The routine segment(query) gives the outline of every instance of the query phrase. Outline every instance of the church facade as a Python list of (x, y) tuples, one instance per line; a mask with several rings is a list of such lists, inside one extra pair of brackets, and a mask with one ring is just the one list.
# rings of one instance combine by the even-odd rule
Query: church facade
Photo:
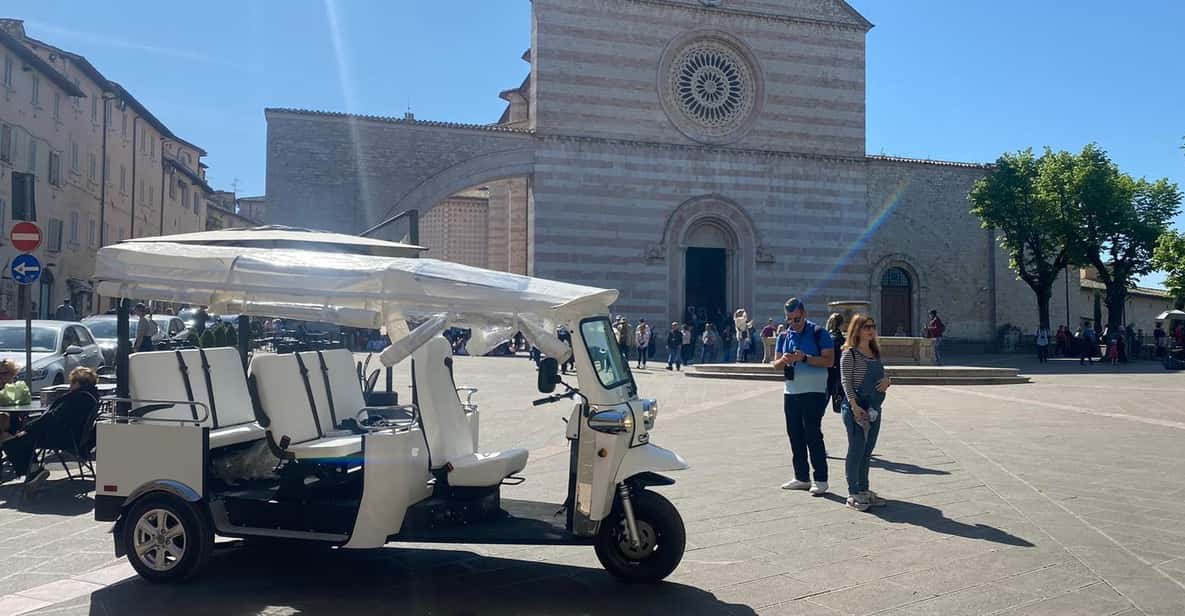
[[(823, 320), (828, 300), (869, 300), (883, 332), (919, 335), (928, 309), (941, 311), (951, 340), (988, 342), (1005, 322), (1029, 331), (1036, 327), (1035, 299), (1010, 271), (994, 235), (968, 213), (967, 191), (988, 169), (985, 165), (868, 156), (865, 151), (865, 40), (871, 24), (841, 0), (533, 0), (529, 73), (520, 86), (501, 93), (508, 106), (499, 121), (486, 126), (287, 109), (267, 109), (267, 222), (357, 233), (400, 211), (420, 210), (431, 229), (460, 225), (450, 237), (466, 237), (463, 263), (621, 290), (615, 312), (661, 324), (683, 319), (689, 306), (726, 312), (743, 306), (755, 319), (778, 318), (787, 296), (804, 297), (814, 318)], [(1053, 306), (1054, 323), (1089, 316), (1078, 274)], [(445, 259), (450, 251), (429, 238), (427, 244)]]

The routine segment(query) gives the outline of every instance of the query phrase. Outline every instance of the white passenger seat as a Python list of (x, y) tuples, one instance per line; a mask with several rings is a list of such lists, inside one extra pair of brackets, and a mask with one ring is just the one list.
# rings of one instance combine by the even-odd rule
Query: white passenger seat
[[(266, 433), (256, 420), (246, 378), (238, 351), (231, 347), (223, 348), (144, 352), (132, 354), (129, 358), (129, 376), (130, 396), (137, 400), (178, 400), (202, 402), (209, 407), (209, 415), (200, 425), (210, 428), (210, 448), (214, 449), (263, 439)], [(148, 419), (198, 419), (204, 413), (199, 405), (177, 404), (170, 407), (149, 412), (144, 417)]]
[(458, 487), (486, 487), (498, 485), (506, 478), (524, 469), (528, 459), (528, 450), (515, 448), (492, 453), (477, 453), (469, 423), (452, 377), (450, 345), (445, 338), (438, 335), (413, 353), (415, 381), (419, 411), (429, 451), (431, 469), (446, 471), (448, 485)]
[(266, 430), (275, 446), (286, 457), (299, 460), (320, 460), (350, 458), (362, 452), (362, 437), (349, 431), (340, 431), (333, 425), (328, 409), (318, 408), (327, 401), (323, 384), (317, 390), (313, 385), (321, 380), (319, 365), (308, 366), (297, 354), (277, 355), (256, 355), (250, 364), (250, 377), (254, 383), (261, 411), (267, 418)]

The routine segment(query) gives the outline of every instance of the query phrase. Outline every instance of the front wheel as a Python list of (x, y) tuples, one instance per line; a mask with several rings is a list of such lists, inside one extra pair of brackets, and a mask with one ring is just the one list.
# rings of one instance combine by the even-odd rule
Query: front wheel
[(595, 551), (599, 561), (609, 573), (627, 582), (658, 582), (672, 573), (681, 561), (685, 548), (685, 529), (681, 516), (672, 503), (659, 494), (644, 490), (637, 490), (630, 496), (640, 541), (638, 546), (632, 545), (629, 539), (624, 513), (618, 505), (603, 522), (595, 542)]
[(122, 538), (124, 549), (131, 564), (141, 577), (154, 582), (180, 582), (196, 574), (208, 561), (213, 550), (214, 537), (212, 529), (197, 505), (185, 501), (171, 494), (155, 493), (139, 499), (128, 511), (123, 523)]

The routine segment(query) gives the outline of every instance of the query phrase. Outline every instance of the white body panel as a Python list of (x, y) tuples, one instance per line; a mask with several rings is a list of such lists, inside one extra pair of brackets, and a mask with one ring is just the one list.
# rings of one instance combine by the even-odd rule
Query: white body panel
[(200, 496), (204, 493), (203, 475), (206, 445), (206, 429), (192, 425), (140, 423), (117, 423), (104, 421), (96, 425), (97, 448), (96, 471), (97, 494), (101, 496), (129, 496), (142, 486), (152, 482), (169, 480), (187, 486)]
[(351, 538), (344, 548), (359, 549), (380, 547), (386, 543), (388, 537), (399, 532), (408, 506), (430, 497), (428, 458), (422, 433), (418, 428), (404, 432), (376, 432), (365, 435), (364, 444), (364, 490)]
[(674, 452), (652, 444), (629, 448), (623, 458), (616, 477), (616, 482), (620, 483), (630, 477), (643, 472), (660, 472), (686, 470), (689, 466), (683, 458)]

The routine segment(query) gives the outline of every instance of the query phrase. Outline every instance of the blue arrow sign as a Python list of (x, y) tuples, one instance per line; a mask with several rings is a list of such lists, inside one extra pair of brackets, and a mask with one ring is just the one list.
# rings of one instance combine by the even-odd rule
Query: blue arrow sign
[(20, 285), (30, 285), (37, 281), (41, 275), (42, 267), (38, 259), (33, 254), (21, 254), (14, 258), (11, 265), (12, 278)]

